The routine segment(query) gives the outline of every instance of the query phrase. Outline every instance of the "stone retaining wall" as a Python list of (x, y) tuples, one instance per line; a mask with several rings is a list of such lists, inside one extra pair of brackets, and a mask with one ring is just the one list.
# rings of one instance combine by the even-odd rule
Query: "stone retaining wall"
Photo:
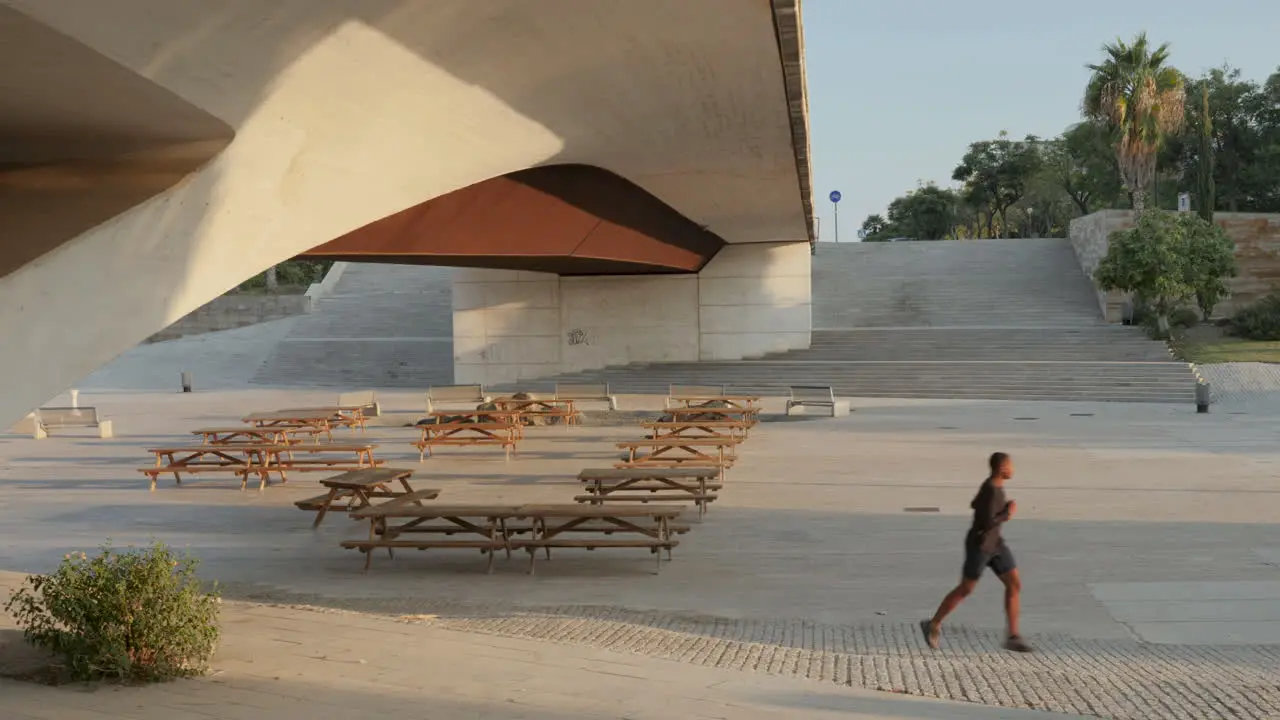
[(187, 336), (237, 328), (311, 312), (315, 300), (310, 294), (284, 295), (262, 295), (232, 294), (220, 297), (206, 304), (149, 338), (146, 342), (157, 342)]
[[(1280, 214), (1246, 213), (1215, 213), (1215, 223), (1224, 228), (1235, 244), (1238, 275), (1227, 282), (1232, 294), (1215, 308), (1215, 317), (1229, 317), (1238, 310), (1269, 294), (1280, 292)], [(1133, 212), (1126, 210), (1105, 210), (1072, 220), (1070, 227), (1070, 239), (1083, 271), (1090, 276), (1106, 253), (1110, 234), (1133, 226)], [(1126, 294), (1098, 290), (1099, 308), (1109, 322), (1120, 322)]]

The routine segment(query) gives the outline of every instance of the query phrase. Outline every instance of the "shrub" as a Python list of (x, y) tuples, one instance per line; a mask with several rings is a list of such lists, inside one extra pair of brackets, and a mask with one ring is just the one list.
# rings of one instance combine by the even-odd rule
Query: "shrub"
[(1237, 312), (1232, 319), (1232, 327), (1235, 334), (1253, 340), (1280, 340), (1280, 295), (1271, 295)]
[(62, 658), (65, 673), (75, 680), (110, 679), (125, 681), (152, 681), (204, 673), (218, 641), (219, 596), (202, 590), (195, 576), (196, 560), (175, 555), (167, 546), (157, 542), (146, 548), (116, 551), (108, 542), (94, 558), (78, 552), (66, 556), (54, 574), (31, 577), (13, 593), (5, 608), (15, 616), (27, 641)]

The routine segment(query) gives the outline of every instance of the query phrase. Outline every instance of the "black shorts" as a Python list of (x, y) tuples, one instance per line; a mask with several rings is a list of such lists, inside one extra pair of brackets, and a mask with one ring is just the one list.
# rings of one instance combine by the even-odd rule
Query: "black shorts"
[(997, 576), (1002, 576), (1016, 568), (1016, 561), (1012, 552), (1002, 539), (994, 550), (989, 552), (983, 549), (980, 542), (966, 541), (965, 554), (965, 559), (962, 572), (964, 579), (979, 580), (984, 569), (990, 567)]

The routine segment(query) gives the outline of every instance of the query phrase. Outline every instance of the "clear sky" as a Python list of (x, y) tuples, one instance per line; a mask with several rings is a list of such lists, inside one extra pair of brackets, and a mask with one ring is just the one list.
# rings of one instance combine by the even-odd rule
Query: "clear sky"
[(1228, 61), (1259, 82), (1280, 66), (1280, 0), (1075, 0), (1067, 3), (1042, 0), (803, 0), (815, 200), (823, 242), (835, 240), (829, 191), (840, 190), (840, 241), (853, 241), (864, 218), (923, 180), (950, 186), (950, 174), (971, 142), (995, 137), (1002, 129), (1019, 138), (1027, 134), (1052, 137), (1079, 119), (1079, 105), (1088, 74), (1084, 64), (1100, 59), (1102, 44), (1121, 36), (1127, 39), (1144, 29), (1154, 42), (1170, 42), (1172, 65), (1192, 76)]

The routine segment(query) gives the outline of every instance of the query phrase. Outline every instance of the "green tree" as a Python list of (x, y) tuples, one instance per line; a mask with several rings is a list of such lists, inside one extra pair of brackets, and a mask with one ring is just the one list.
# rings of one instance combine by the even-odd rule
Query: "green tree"
[(1222, 229), (1193, 214), (1150, 209), (1142, 212), (1134, 228), (1112, 233), (1107, 253), (1094, 272), (1094, 279), (1102, 289), (1130, 292), (1149, 304), (1156, 315), (1158, 332), (1166, 338), (1169, 331), (1169, 314), (1194, 296), (1203, 310), (1208, 306), (1208, 313), (1227, 290), (1223, 278), (1235, 273), (1233, 244)]
[(1216, 306), (1230, 292), (1225, 279), (1236, 276), (1235, 245), (1224, 229), (1199, 215), (1180, 213), (1178, 217), (1187, 246), (1187, 260), (1188, 283), (1192, 286), (1197, 306), (1204, 320), (1209, 321)]
[[(1201, 86), (1202, 94), (1201, 114), (1199, 119), (1196, 184), (1195, 199), (1199, 216), (1207, 222), (1212, 223), (1216, 204), (1215, 183), (1213, 175), (1215, 164), (1213, 142), (1213, 126), (1209, 110), (1209, 97), (1207, 84)], [(1208, 320), (1208, 312), (1204, 316)]]
[(1044, 144), (1044, 163), (1076, 207), (1081, 216), (1103, 209), (1127, 207), (1128, 201), (1124, 194), (1119, 168), (1112, 145), (1110, 131), (1104, 124), (1093, 120), (1086, 120), (1069, 127), (1057, 140)]
[(1118, 40), (1102, 47), (1106, 56), (1103, 62), (1086, 66), (1093, 72), (1084, 95), (1083, 108), (1086, 117), (1106, 124), (1112, 130), (1114, 147), (1123, 182), (1133, 200), (1134, 209), (1141, 212), (1156, 174), (1158, 153), (1168, 137), (1177, 134), (1185, 124), (1185, 85), (1182, 74), (1168, 64), (1168, 43), (1152, 49), (1145, 33), (1139, 33), (1131, 44)]
[(865, 241), (875, 241), (883, 236), (890, 228), (888, 221), (881, 214), (871, 214), (865, 219), (860, 228), (861, 238)]
[(953, 191), (930, 184), (926, 184), (907, 194), (895, 199), (888, 207), (888, 225), (897, 233), (901, 233), (914, 239), (940, 239), (952, 236), (957, 218), (958, 198)]
[(1007, 237), (1009, 229), (1007, 213), (1026, 193), (1029, 183), (1042, 166), (1039, 138), (1029, 135), (1022, 141), (1012, 141), (1006, 132), (1001, 132), (997, 140), (973, 142), (952, 175), (953, 180), (965, 183), (964, 200), (970, 204), (985, 202), (989, 207), (988, 230), (995, 215), (1000, 217), (1000, 237)]

